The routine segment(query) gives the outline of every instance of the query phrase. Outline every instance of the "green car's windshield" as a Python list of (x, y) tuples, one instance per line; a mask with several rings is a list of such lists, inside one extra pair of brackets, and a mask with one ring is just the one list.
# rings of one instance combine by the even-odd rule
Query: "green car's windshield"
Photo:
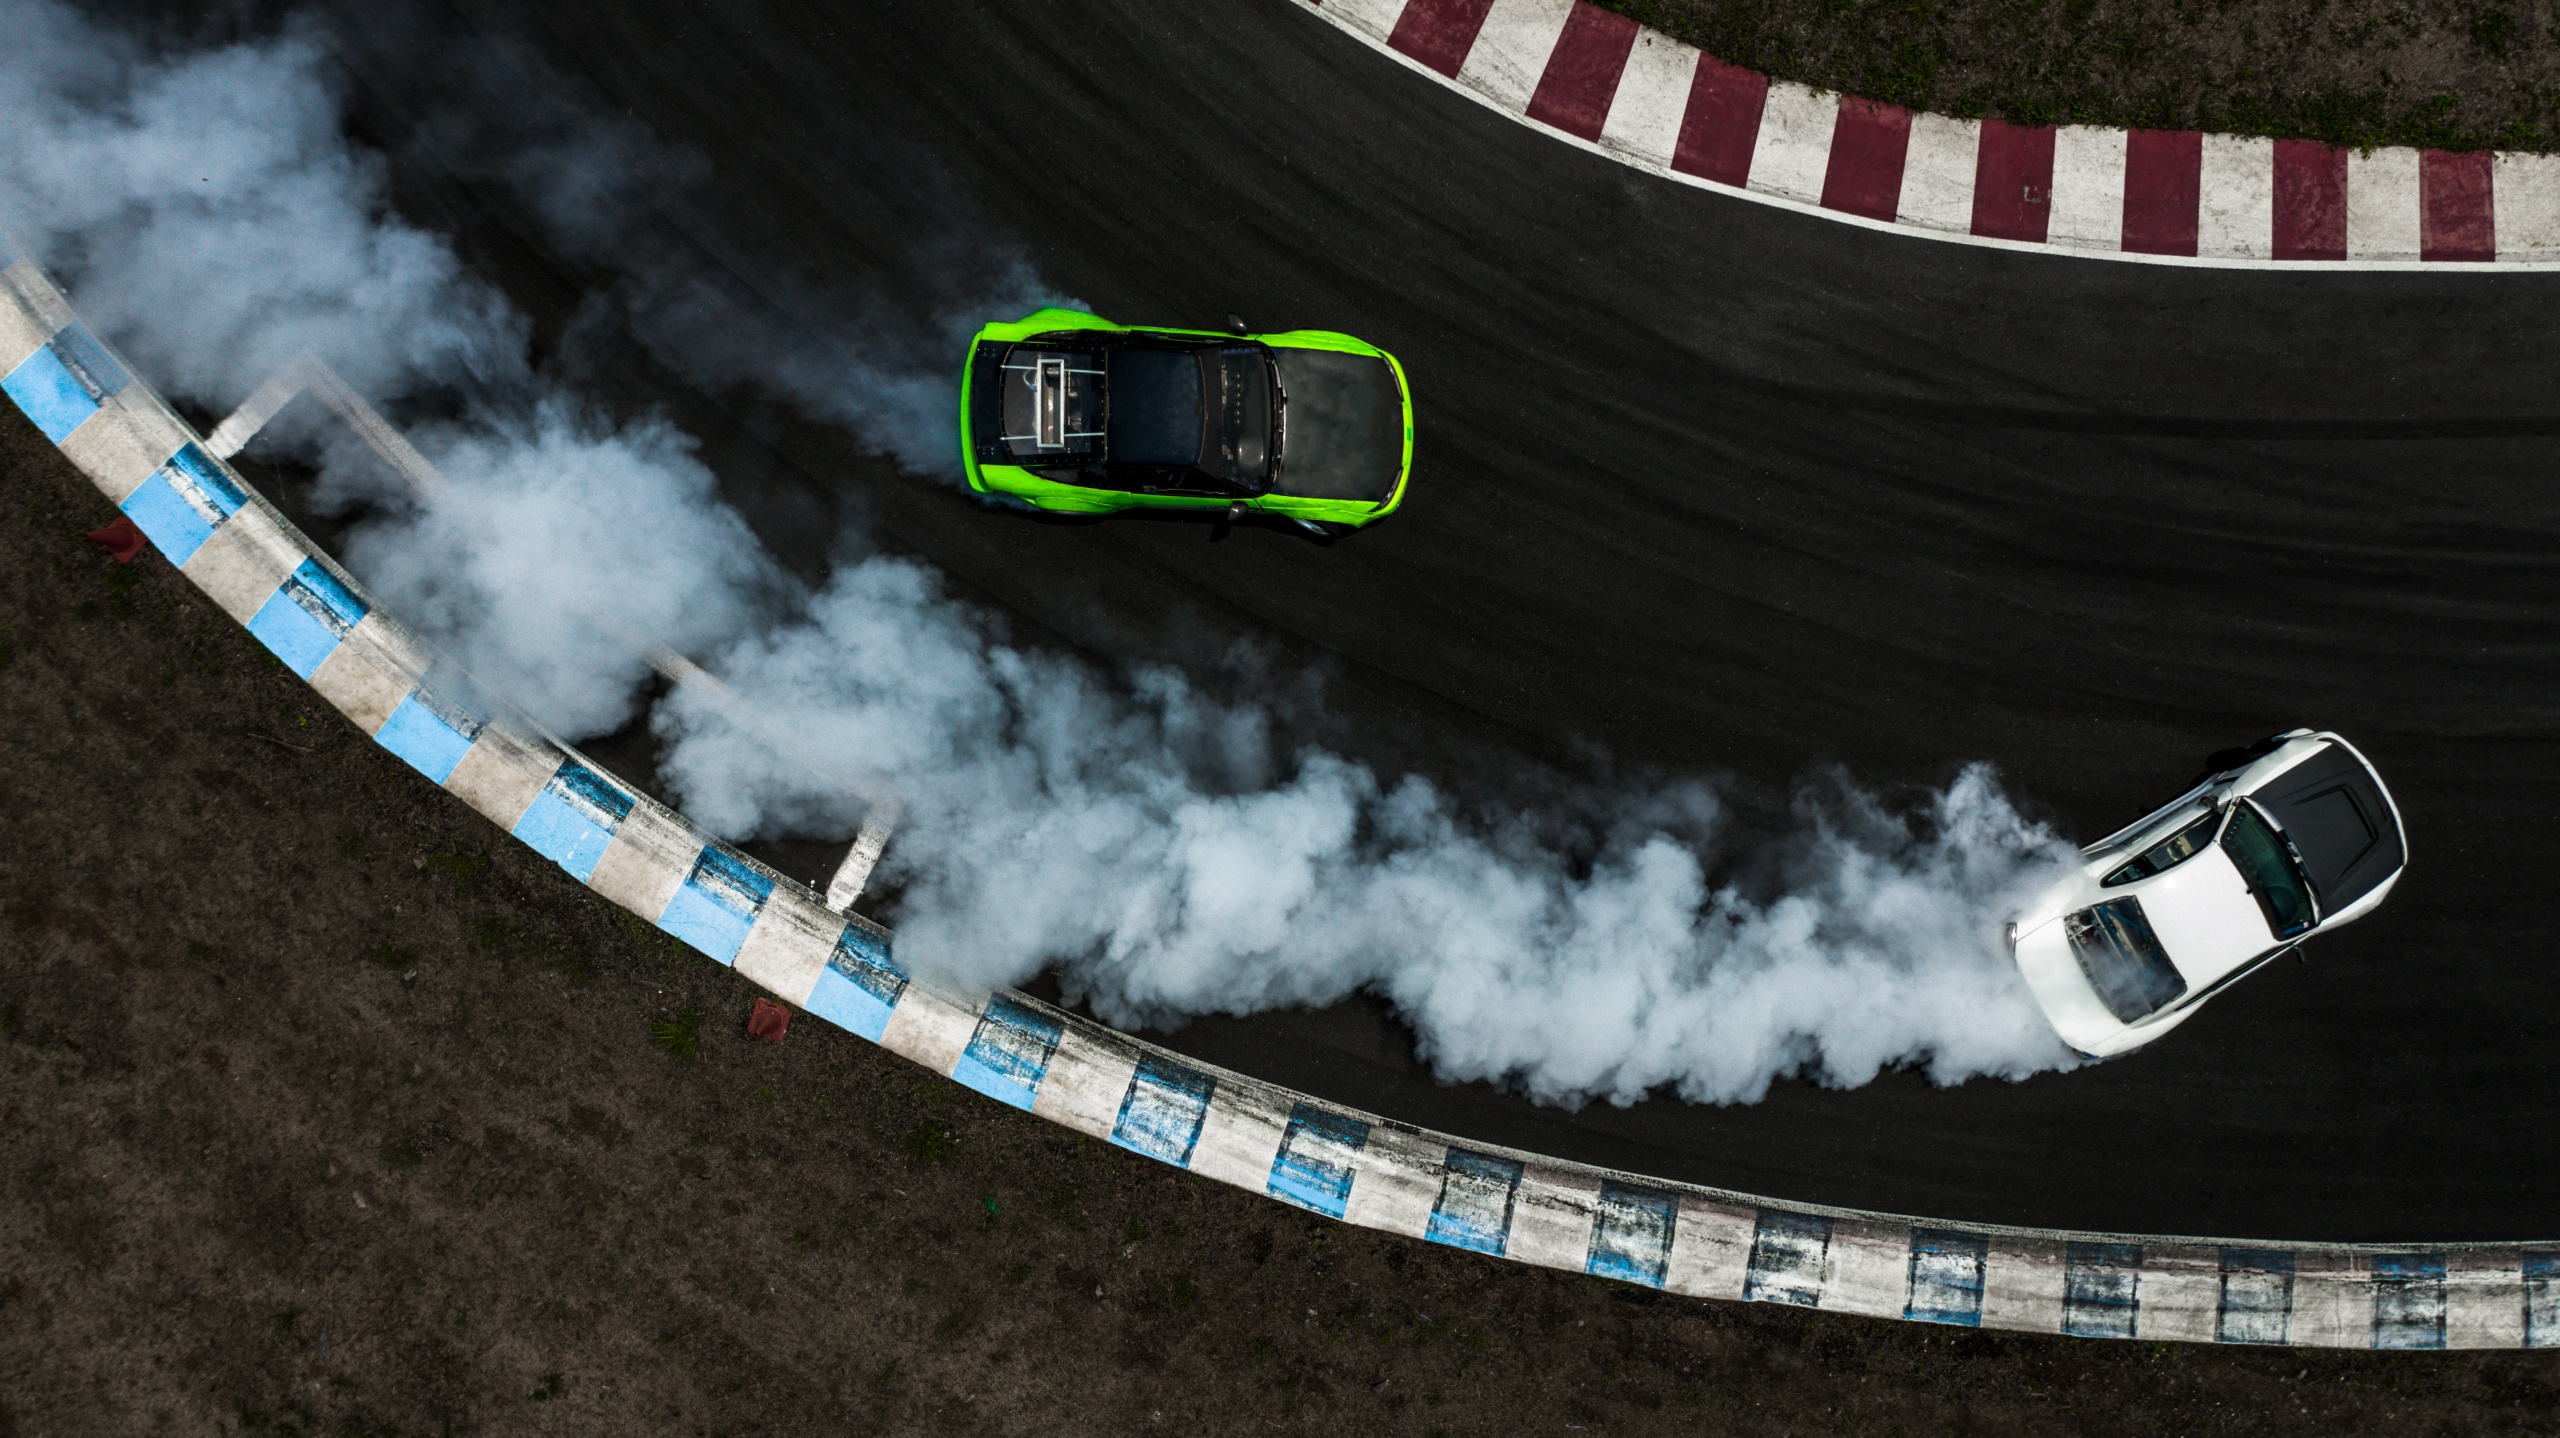
[(2202, 817), (2105, 875), (2101, 887), (2115, 887), (2164, 872), (2192, 857), (2211, 842), (2213, 830), (2219, 819), (2218, 813), (2209, 810)]
[(2120, 1022), (2131, 1024), (2152, 1014), (2186, 994), (2187, 985), (2158, 942), (2137, 898), (2126, 896), (2065, 916), (2063, 928), (2079, 966), (2104, 1006)]
[(2258, 814), (2253, 804), (2238, 803), (2220, 842), (2261, 907), (2274, 937), (2284, 939), (2307, 932), (2317, 922), (2308, 886), (2282, 834)]
[(1200, 466), (1214, 476), (1256, 491), (1267, 486), (1273, 452), (1275, 401), (1271, 361), (1259, 346), (1229, 346), (1203, 355), (1204, 378), (1209, 392), (1209, 433)]

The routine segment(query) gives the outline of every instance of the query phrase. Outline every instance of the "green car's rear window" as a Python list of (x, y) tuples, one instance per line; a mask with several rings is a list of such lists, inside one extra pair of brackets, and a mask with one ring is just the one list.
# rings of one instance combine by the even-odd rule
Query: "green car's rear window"
[(1026, 344), (1011, 346), (999, 370), (1001, 441), (1007, 454), (1021, 463), (1056, 462), (1100, 453), (1102, 439), (1103, 373), (1096, 353)]

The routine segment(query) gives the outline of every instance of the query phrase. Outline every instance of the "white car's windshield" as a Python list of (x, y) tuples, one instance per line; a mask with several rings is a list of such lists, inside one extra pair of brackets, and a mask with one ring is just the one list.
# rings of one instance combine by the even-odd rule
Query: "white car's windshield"
[(2158, 942), (2137, 898), (2123, 897), (2065, 916), (2065, 933), (2080, 968), (2105, 1007), (2119, 1022), (2133, 1024), (2185, 995), (2187, 985)]
[(2316, 921), (2309, 886), (2300, 871), (2282, 834), (2257, 813), (2253, 804), (2239, 804), (2221, 839), (2221, 847), (2237, 868), (2260, 905), (2275, 938), (2289, 938), (2310, 930)]

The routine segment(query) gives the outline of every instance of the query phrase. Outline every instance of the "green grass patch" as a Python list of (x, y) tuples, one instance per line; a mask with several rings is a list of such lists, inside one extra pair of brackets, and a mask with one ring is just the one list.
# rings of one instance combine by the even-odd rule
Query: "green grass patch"
[(490, 864), (489, 856), (479, 852), (455, 850), (435, 853), (425, 858), (424, 865), (426, 872), (446, 875), (452, 879), (457, 896), (466, 896)]
[(116, 565), (107, 575), (108, 602), (107, 609), (110, 616), (117, 619), (131, 617), (134, 607), (132, 594), (141, 577), (140, 571), (128, 565)]
[(649, 1026), (650, 1036), (678, 1062), (689, 1062), (698, 1056), (700, 1049), (699, 1029), (704, 1015), (699, 1008), (688, 1006), (672, 1019), (653, 1021)]
[(906, 1135), (903, 1148), (910, 1165), (925, 1167), (948, 1161), (956, 1154), (959, 1142), (957, 1137), (938, 1126), (927, 1124), (916, 1127)]

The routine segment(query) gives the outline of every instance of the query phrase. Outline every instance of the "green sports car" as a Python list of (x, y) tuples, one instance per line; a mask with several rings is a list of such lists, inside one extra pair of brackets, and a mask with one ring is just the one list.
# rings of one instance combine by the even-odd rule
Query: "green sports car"
[(1257, 334), (1128, 327), (1079, 311), (1051, 308), (977, 332), (962, 381), (960, 420), (963, 461), (972, 489), (1059, 513), (1106, 514), (1134, 508), (1222, 511), (1227, 519), (1263, 513), (1326, 537), (1374, 523), (1400, 506), (1411, 461), (1413, 412), (1403, 373), (1393, 356), (1345, 334), (1311, 330)]

